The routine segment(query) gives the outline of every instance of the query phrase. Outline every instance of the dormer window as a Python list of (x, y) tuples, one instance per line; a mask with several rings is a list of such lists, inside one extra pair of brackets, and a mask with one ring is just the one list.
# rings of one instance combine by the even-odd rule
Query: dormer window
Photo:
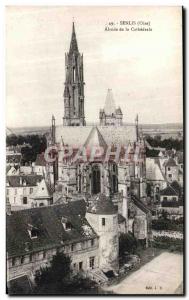
[(38, 237), (39, 235), (39, 229), (29, 224), (28, 226), (29, 226), (28, 232), (30, 236), (31, 239), (34, 239)]
[(63, 217), (62, 216), (61, 222), (65, 230), (67, 230), (67, 231), (72, 229), (72, 224), (71, 223), (67, 218)]

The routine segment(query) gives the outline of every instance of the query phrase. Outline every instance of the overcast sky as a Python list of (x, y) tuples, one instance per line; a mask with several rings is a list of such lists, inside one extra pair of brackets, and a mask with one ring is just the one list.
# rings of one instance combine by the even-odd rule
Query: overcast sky
[[(71, 36), (72, 22), (74, 17), (79, 51), (84, 54), (85, 103), (85, 114), (87, 122), (98, 121), (99, 111), (104, 105), (107, 89), (112, 88), (116, 105), (121, 107), (125, 122), (133, 122), (137, 113), (139, 114), (139, 123), (167, 123), (182, 122), (182, 29), (181, 8), (167, 7), (140, 7), (31, 7), (7, 7), (6, 16), (6, 83), (7, 105), (7, 126), (13, 127), (50, 125), (51, 115), (55, 115), (57, 124), (61, 124), (63, 115), (63, 92), (65, 76), (65, 54), (69, 49)], [(116, 23), (123, 20), (128, 21), (151, 21), (152, 32), (139, 32), (135, 31), (111, 32), (105, 31), (106, 24), (112, 21)]]

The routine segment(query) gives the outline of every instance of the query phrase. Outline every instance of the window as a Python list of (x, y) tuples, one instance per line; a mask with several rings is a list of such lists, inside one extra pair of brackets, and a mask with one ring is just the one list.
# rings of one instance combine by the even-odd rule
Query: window
[(95, 257), (90, 257), (89, 261), (89, 265), (91, 269), (95, 269), (94, 268)]
[(167, 201), (167, 197), (163, 197), (163, 200), (166, 201)]
[(16, 258), (12, 258), (12, 266), (15, 266), (16, 262)]
[(74, 251), (74, 244), (72, 244), (71, 247), (71, 251)]
[(33, 192), (33, 188), (30, 188), (30, 194), (34, 193)]
[(171, 178), (172, 178), (172, 174), (168, 174), (168, 177)]
[(23, 204), (27, 204), (27, 197), (23, 197)]
[(41, 202), (39, 205), (40, 207), (45, 205), (44, 204), (44, 203)]
[(92, 238), (91, 242), (91, 246), (94, 246), (94, 240)]
[(168, 171), (172, 170), (170, 169), (172, 168), (168, 167)]
[(98, 165), (94, 165), (92, 169), (92, 192), (93, 194), (97, 194), (101, 192), (101, 183), (100, 178), (101, 174), (100, 173), (100, 169)]
[(156, 187), (156, 193), (159, 193), (159, 187)]
[(181, 169), (183, 169), (183, 165), (181, 165)]
[(14, 205), (16, 202), (16, 197), (14, 197)]
[(79, 270), (82, 270), (83, 264), (83, 262), (79, 262)]
[(9, 189), (5, 190), (7, 191), (7, 195), (9, 195)]
[(65, 229), (67, 230), (71, 230), (72, 228), (72, 226), (70, 222), (66, 222), (65, 225)]
[(43, 259), (47, 258), (46, 257), (46, 251), (43, 251)]
[(102, 226), (105, 226), (105, 218), (102, 218)]
[(172, 198), (173, 201), (177, 201), (177, 198), (175, 197)]
[(32, 262), (32, 258), (33, 258), (31, 253), (29, 256), (29, 261)]
[(24, 262), (24, 256), (22, 256), (21, 259), (20, 263), (21, 262), (22, 265)]

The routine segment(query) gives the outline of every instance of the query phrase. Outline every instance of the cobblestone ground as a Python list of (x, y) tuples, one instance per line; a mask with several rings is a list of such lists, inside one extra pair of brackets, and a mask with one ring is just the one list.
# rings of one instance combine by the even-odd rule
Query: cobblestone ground
[(105, 288), (106, 291), (112, 291), (117, 294), (178, 294), (182, 294), (182, 289), (181, 289), (183, 278), (183, 255), (165, 252), (154, 258), (152, 261), (151, 261), (140, 268), (140, 269), (133, 273), (118, 284)]

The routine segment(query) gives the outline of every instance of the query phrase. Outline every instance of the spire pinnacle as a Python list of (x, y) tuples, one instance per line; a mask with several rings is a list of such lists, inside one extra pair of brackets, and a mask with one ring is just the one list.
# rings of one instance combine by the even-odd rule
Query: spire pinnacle
[(72, 35), (71, 40), (69, 53), (78, 52), (78, 48), (76, 36), (75, 29), (75, 25), (73, 21), (72, 26)]

